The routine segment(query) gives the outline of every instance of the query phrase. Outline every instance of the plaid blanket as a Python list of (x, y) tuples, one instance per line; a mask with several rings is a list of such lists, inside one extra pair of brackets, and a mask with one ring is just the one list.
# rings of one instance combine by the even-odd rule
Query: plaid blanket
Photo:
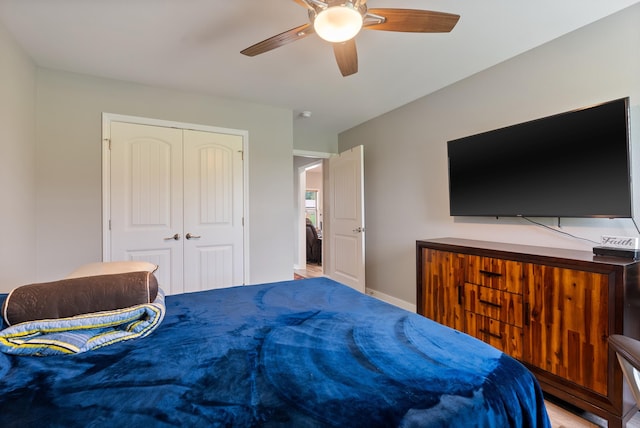
[(11, 326), (0, 331), (0, 351), (8, 354), (41, 356), (80, 353), (123, 341), (147, 336), (162, 322), (165, 312), (164, 293), (159, 288), (157, 297), (153, 303), (136, 305), (126, 308), (116, 310), (90, 313), (66, 318), (48, 319), (24, 322)]

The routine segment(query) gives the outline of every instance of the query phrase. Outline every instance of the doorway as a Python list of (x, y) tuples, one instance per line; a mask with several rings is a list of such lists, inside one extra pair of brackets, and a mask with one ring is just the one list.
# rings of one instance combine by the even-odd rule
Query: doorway
[(364, 293), (366, 289), (365, 280), (365, 239), (364, 210), (364, 148), (361, 144), (337, 154), (328, 154), (323, 158), (311, 156), (301, 159), (295, 156), (302, 156), (294, 152), (295, 187), (296, 227), (295, 236), (298, 236), (294, 258), (294, 271), (306, 268), (306, 227), (307, 209), (305, 205), (307, 190), (307, 170), (314, 170), (314, 163), (322, 163), (322, 207), (321, 212), (322, 246), (321, 253), (322, 276), (326, 276)]
[(304, 277), (305, 278), (323, 276), (322, 259), (323, 252), (322, 243), (324, 224), (324, 216), (323, 201), (324, 197), (323, 184), (324, 180), (323, 171), (323, 158), (318, 155), (294, 156), (295, 188), (296, 224), (294, 262), (294, 272), (296, 278)]

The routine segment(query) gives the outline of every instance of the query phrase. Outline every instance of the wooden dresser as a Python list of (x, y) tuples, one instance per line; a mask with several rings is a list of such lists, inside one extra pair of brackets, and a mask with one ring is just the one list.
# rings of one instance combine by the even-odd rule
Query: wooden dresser
[(483, 340), (524, 363), (536, 376), (545, 392), (606, 419), (609, 427), (623, 427), (637, 409), (625, 383), (614, 352), (609, 349), (607, 339), (610, 334), (623, 334), (640, 339), (640, 262), (627, 259), (595, 256), (589, 252), (449, 238), (416, 241), (417, 270), (417, 308), (419, 314)]

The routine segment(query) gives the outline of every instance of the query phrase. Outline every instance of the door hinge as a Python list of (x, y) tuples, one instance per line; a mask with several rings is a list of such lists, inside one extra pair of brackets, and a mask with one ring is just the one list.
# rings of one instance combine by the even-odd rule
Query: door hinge
[(242, 150), (237, 151), (239, 152), (241, 156), (241, 160), (244, 161), (244, 151)]
[(106, 141), (108, 144), (108, 150), (111, 150), (111, 140), (110, 138), (106, 138), (102, 141)]
[(244, 217), (242, 217), (242, 225), (244, 228)]
[(112, 231), (111, 230), (111, 221), (109, 218), (108, 223), (108, 230)]

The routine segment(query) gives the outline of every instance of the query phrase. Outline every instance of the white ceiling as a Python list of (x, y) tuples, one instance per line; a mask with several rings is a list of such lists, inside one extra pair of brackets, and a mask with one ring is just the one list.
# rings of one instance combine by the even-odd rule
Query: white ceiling
[[(346, 78), (342, 77), (335, 62), (331, 46), (314, 35), (252, 58), (239, 54), (241, 50), (259, 41), (308, 22), (306, 10), (291, 0), (0, 0), (0, 21), (39, 66), (68, 71), (232, 98), (292, 109), (296, 127), (326, 132), (340, 132), (425, 95), (640, 1), (636, 0), (456, 0), (368, 0), (368, 6), (435, 10), (462, 15), (452, 33), (440, 34), (398, 33), (364, 30), (356, 37), (360, 72)], [(312, 118), (304, 119), (298, 115), (305, 110), (312, 111)]]

